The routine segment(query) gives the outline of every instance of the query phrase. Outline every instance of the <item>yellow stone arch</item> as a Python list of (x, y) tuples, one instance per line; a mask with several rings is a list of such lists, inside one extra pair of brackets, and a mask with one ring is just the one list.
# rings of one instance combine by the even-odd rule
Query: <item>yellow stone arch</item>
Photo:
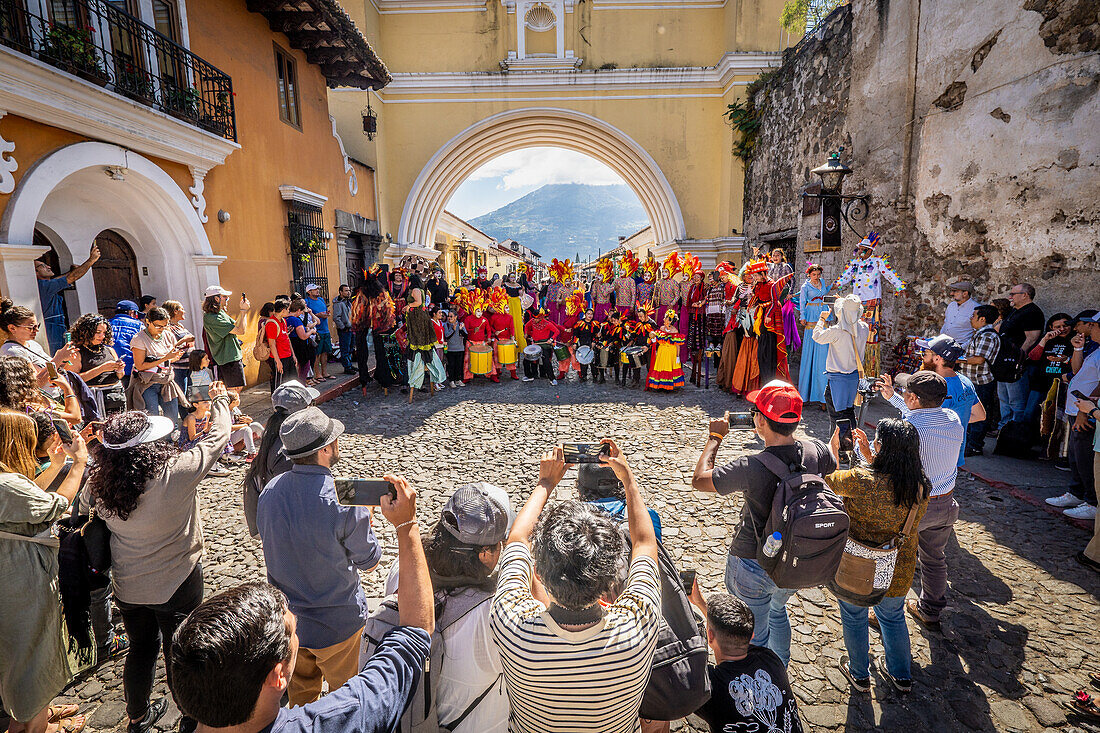
[(501, 112), (471, 125), (443, 145), (424, 166), (409, 192), (401, 215), (397, 240), (399, 245), (432, 246), (440, 215), (454, 192), (480, 166), (501, 155), (518, 149), (540, 146), (565, 148), (588, 155), (602, 162), (619, 174), (638, 196), (652, 224), (657, 245), (673, 242), (686, 236), (684, 220), (674, 191), (653, 158), (626, 133), (594, 116), (573, 110), (548, 107), (530, 107)]

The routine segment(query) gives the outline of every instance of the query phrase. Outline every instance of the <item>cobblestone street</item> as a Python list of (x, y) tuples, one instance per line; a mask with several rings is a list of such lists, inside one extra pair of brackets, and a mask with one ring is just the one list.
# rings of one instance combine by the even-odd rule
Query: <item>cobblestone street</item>
[[(949, 556), (951, 586), (941, 634), (927, 632), (910, 622), (914, 659), (914, 692), (903, 698), (876, 676), (871, 695), (852, 694), (836, 663), (844, 651), (837, 602), (823, 590), (802, 591), (790, 602), (793, 634), (791, 674), (807, 730), (964, 731), (1100, 730), (1067, 721), (1056, 701), (1087, 685), (1087, 672), (1100, 670), (1100, 577), (1076, 564), (1072, 557), (1086, 542), (1086, 532), (984, 483), (961, 476), (956, 495), (962, 510)], [(505, 487), (519, 506), (536, 479), (538, 453), (561, 441), (614, 437), (625, 451), (651, 505), (662, 515), (665, 543), (682, 568), (696, 568), (704, 594), (721, 591), (727, 547), (741, 500), (693, 493), (688, 483), (706, 431), (706, 416), (747, 407), (719, 391), (688, 388), (673, 395), (646, 393), (612, 385), (505, 382), (497, 386), (479, 381), (464, 389), (449, 389), (430, 398), (419, 394), (411, 408), (402, 394), (383, 397), (374, 385), (365, 399), (357, 389), (322, 406), (348, 426), (338, 473), (369, 476), (390, 472), (406, 476), (419, 491), (422, 527), (435, 519), (444, 498), (455, 486), (482, 479)], [(232, 478), (206, 480), (202, 486), (207, 595), (237, 583), (265, 578), (259, 541), (248, 538), (240, 506), (240, 468)], [(118, 658), (66, 691), (65, 700), (80, 701), (95, 731), (123, 730), (122, 660)], [(756, 444), (747, 433), (732, 433), (719, 453), (719, 463)], [(385, 546), (384, 568), (392, 561), (396, 545), (392, 531), (380, 518), (374, 525)], [(807, 433), (825, 440), (826, 414), (813, 409), (808, 415)], [(380, 595), (383, 571), (364, 579), (370, 595)], [(696, 719), (673, 725), (677, 730), (704, 730)], [(559, 489), (559, 497), (572, 495), (573, 471)], [(178, 714), (173, 707), (163, 727), (173, 730)], [(882, 653), (877, 634), (872, 632), (872, 652)], [(162, 669), (156, 694), (166, 694)]]

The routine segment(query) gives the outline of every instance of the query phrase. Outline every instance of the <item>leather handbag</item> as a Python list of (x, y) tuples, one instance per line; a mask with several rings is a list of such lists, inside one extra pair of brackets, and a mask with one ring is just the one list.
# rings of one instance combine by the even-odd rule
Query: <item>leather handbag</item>
[(913, 504), (910, 509), (901, 530), (882, 546), (871, 546), (855, 540), (849, 535), (839, 564), (834, 577), (827, 586), (837, 597), (854, 605), (869, 607), (877, 604), (884, 598), (892, 582), (897, 559), (898, 549), (912, 532), (919, 504)]

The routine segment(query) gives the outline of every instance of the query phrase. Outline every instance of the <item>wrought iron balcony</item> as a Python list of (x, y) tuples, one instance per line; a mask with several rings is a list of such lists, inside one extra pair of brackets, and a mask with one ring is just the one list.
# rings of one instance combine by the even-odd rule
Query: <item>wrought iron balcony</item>
[(231, 77), (177, 43), (106, 0), (54, 0), (45, 4), (29, 0), (0, 0), (0, 43), (98, 85), (232, 141), (236, 140), (235, 115)]

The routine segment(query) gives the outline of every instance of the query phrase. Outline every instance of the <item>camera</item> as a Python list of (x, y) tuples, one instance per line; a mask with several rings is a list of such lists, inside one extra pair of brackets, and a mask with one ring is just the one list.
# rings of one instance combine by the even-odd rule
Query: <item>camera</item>
[(882, 378), (870, 378), (864, 377), (859, 379), (859, 381), (857, 389), (858, 393), (864, 395), (865, 397), (872, 396), (877, 393), (882, 382)]
[(751, 430), (755, 428), (753, 413), (749, 412), (730, 412), (726, 415), (728, 422), (730, 429)]

